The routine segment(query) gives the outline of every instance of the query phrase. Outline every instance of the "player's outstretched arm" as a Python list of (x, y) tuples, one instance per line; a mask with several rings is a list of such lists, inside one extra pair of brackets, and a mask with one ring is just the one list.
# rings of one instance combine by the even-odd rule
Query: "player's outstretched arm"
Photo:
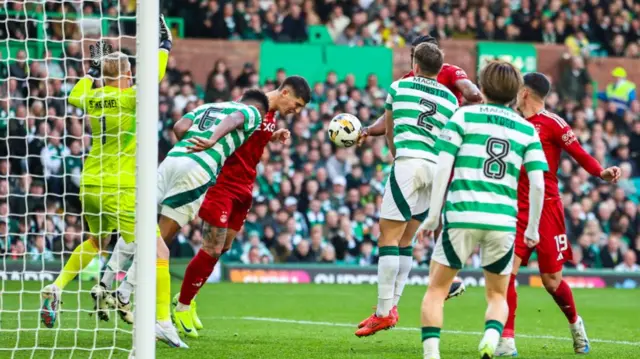
[(455, 82), (456, 88), (461, 91), (464, 98), (470, 103), (479, 103), (483, 101), (483, 98), (480, 91), (476, 85), (472, 81), (468, 79), (460, 79)]
[(158, 55), (159, 59), (159, 77), (158, 81), (161, 82), (165, 75), (168, 61), (169, 53), (172, 47), (172, 35), (170, 29), (166, 23), (164, 15), (160, 15), (160, 50)]
[(203, 151), (212, 147), (222, 138), (234, 130), (243, 128), (245, 121), (245, 115), (240, 111), (236, 111), (224, 118), (215, 128), (210, 138), (194, 137), (187, 140), (194, 145), (187, 148), (189, 152), (198, 152)]
[(382, 115), (371, 125), (361, 129), (357, 142), (358, 146), (362, 145), (368, 136), (383, 136), (386, 132), (385, 115)]

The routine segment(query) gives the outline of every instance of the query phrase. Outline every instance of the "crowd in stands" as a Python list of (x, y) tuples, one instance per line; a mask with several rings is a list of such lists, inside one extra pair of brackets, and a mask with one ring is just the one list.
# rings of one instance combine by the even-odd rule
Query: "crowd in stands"
[[(386, 89), (380, 86), (375, 75), (370, 76), (365, 88), (357, 88), (352, 75), (341, 79), (329, 72), (324, 82), (312, 83), (312, 101), (299, 116), (278, 119), (278, 126), (292, 131), (289, 144), (271, 143), (264, 152), (254, 193), (254, 204), (241, 233), (223, 260), (250, 263), (341, 263), (367, 266), (377, 261), (378, 216), (382, 192), (392, 160), (383, 138), (369, 138), (361, 148), (337, 149), (327, 139), (326, 130), (329, 120), (340, 111), (354, 113), (366, 126), (383, 113)], [(285, 0), (218, 3), (214, 1), (164, 1), (169, 14), (204, 20), (186, 22), (188, 36), (263, 39), (272, 31), (283, 33), (283, 41), (302, 41), (308, 24), (327, 23), (338, 43), (353, 44), (386, 43), (403, 44), (417, 34), (430, 33), (439, 38), (503, 39), (565, 43), (571, 54), (575, 43), (566, 39), (583, 36), (615, 56), (629, 50), (640, 36), (640, 23), (627, 15), (640, 12), (639, 4), (620, 0), (598, 8), (598, 0), (563, 2), (478, 2), (461, 0), (453, 7), (449, 1), (305, 1), (300, 5)], [(0, 251), (6, 258), (44, 260), (58, 259), (69, 254), (82, 240), (84, 228), (78, 196), (83, 157), (91, 146), (91, 127), (81, 111), (67, 104), (66, 95), (84, 71), (80, 48), (71, 42), (65, 49), (66, 58), (29, 61), (25, 52), (19, 52), (14, 61), (0, 61)], [(554, 92), (547, 98), (547, 108), (568, 120), (582, 144), (604, 166), (617, 165), (622, 168), (622, 181), (614, 187), (592, 178), (569, 158), (562, 159), (559, 179), (567, 216), (567, 235), (575, 257), (566, 266), (579, 269), (594, 268), (639, 271), (640, 257), (640, 104), (631, 97), (625, 111), (604, 92), (594, 103), (589, 73), (584, 65), (586, 52), (581, 50), (569, 57), (560, 79), (554, 79)], [(165, 78), (161, 83), (158, 126), (160, 161), (176, 141), (171, 127), (183, 114), (206, 102), (226, 101), (237, 98), (246, 87), (261, 86), (266, 92), (277, 88), (287, 75), (285, 68), (275, 73), (273, 78), (260, 86), (254, 64), (246, 63), (240, 73), (232, 73), (223, 59), (216, 60), (205, 83), (195, 83), (191, 74), (171, 57)], [(201, 221), (197, 219), (185, 226), (170, 247), (174, 257), (191, 257), (202, 245)], [(419, 232), (414, 249), (414, 265), (427, 267), (434, 243), (431, 233)], [(478, 267), (480, 261), (477, 252), (467, 265)], [(620, 82), (624, 74), (619, 71), (612, 75)], [(622, 35), (622, 49), (615, 46)], [(584, 41), (578, 40), (578, 47), (584, 49)]]
[(352, 1), (320, 0), (236, 1), (203, 0), (175, 1), (165, 1), (165, 9), (169, 15), (198, 20), (186, 23), (186, 33), (188, 37), (259, 40), (268, 39), (279, 42), (304, 41), (308, 38), (307, 25), (326, 24), (333, 39), (339, 44), (355, 46), (369, 45), (408, 46), (415, 37), (429, 34), (439, 39), (471, 39), (497, 41), (521, 41), (551, 44), (567, 44), (575, 54), (640, 57), (640, 3), (633, 0), (575, 0), (571, 1), (547, 0), (500, 1), (494, 0), (356, 0)]

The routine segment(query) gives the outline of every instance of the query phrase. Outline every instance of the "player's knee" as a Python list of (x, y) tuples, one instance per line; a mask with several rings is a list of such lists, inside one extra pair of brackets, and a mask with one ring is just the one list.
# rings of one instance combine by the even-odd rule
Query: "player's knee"
[(546, 273), (541, 276), (542, 278), (543, 285), (547, 291), (548, 292), (552, 294), (556, 291), (561, 281), (561, 276), (557, 273)]

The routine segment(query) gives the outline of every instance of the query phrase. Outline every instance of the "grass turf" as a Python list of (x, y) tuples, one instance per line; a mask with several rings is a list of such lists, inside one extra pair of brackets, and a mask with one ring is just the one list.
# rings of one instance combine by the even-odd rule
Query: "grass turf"
[[(355, 324), (370, 314), (376, 299), (376, 286), (256, 284), (216, 284), (205, 286), (198, 298), (198, 309), (205, 326), (197, 340), (186, 340), (191, 349), (172, 349), (161, 343), (157, 343), (157, 358), (179, 359), (197, 356), (204, 358), (364, 358), (421, 358), (419, 307), (424, 291), (422, 287), (407, 287), (399, 307), (401, 316), (398, 328), (361, 339), (354, 336)], [(59, 327), (48, 329), (39, 324), (38, 309), (40, 283), (26, 281), (23, 289), (20, 282), (5, 282), (0, 323), (0, 358), (128, 358), (125, 350), (131, 346), (131, 326), (116, 319), (116, 314), (112, 313), (110, 322), (104, 323), (89, 315), (92, 305), (88, 292), (91, 286), (85, 283), (80, 294), (73, 292), (79, 288), (74, 282), (63, 296), (65, 313), (61, 313)], [(592, 341), (592, 352), (588, 357), (612, 359), (640, 358), (640, 290), (576, 289), (574, 295)], [(567, 358), (574, 357), (566, 320), (544, 289), (520, 287), (519, 292), (520, 303), (517, 322), (519, 358)], [(483, 329), (484, 297), (482, 288), (471, 288), (465, 295), (448, 302), (445, 308), (445, 331), (442, 335), (441, 350), (443, 358), (476, 358), (476, 349)], [(174, 294), (178, 289), (179, 282), (173, 282)]]

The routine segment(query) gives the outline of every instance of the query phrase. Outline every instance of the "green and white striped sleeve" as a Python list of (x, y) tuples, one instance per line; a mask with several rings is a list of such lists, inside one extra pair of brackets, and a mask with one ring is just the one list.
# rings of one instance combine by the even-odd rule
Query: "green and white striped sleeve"
[(463, 111), (456, 111), (442, 130), (436, 142), (436, 151), (439, 153), (443, 151), (455, 157), (462, 143), (464, 136), (464, 130), (465, 124)]
[(248, 133), (251, 133), (261, 124), (262, 120), (261, 116), (258, 110), (253, 106), (244, 106), (238, 110), (243, 114), (245, 119), (244, 121), (243, 130)]
[(538, 170), (544, 171), (548, 171), (548, 164), (544, 153), (542, 147), (537, 131), (534, 131), (531, 142), (526, 146), (525, 151), (523, 158), (523, 164), (525, 168), (526, 172), (530, 172)]

